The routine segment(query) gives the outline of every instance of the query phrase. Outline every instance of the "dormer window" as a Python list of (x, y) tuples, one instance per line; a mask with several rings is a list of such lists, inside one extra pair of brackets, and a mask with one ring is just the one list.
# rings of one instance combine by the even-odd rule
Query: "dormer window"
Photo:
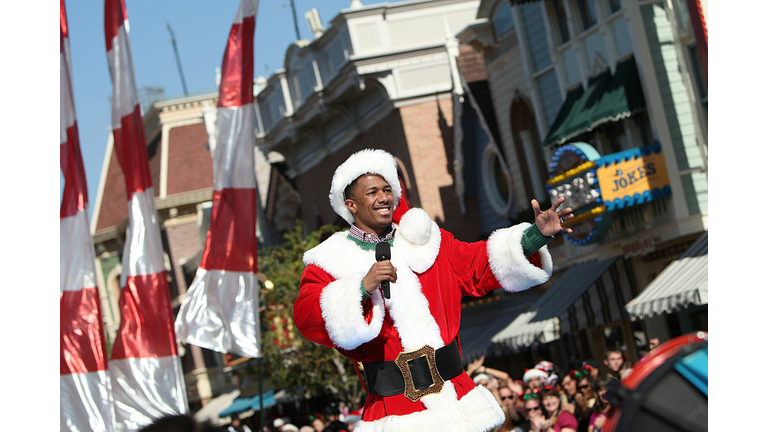
[(499, 41), (508, 36), (510, 32), (514, 29), (514, 22), (512, 14), (512, 10), (509, 2), (505, 0), (497, 7), (493, 15), (492, 19), (495, 36), (497, 41)]

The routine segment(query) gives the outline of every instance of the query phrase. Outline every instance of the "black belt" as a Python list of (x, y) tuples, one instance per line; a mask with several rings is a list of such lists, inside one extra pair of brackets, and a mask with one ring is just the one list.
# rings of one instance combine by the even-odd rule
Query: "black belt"
[(383, 396), (391, 396), (404, 393), (407, 398), (414, 402), (429, 394), (440, 392), (444, 382), (457, 376), (464, 371), (457, 340), (455, 338), (452, 343), (436, 350), (427, 345), (418, 350), (407, 353), (400, 353), (395, 361), (373, 362), (363, 364), (367, 379), (369, 392)]

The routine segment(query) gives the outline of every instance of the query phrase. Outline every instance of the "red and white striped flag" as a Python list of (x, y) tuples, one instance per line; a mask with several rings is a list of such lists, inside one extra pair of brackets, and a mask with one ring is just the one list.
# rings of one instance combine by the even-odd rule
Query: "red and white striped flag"
[(217, 110), (215, 147), (213, 151), (214, 190), (210, 228), (207, 235), (201, 264), (182, 304), (176, 319), (176, 330), (180, 340), (219, 352), (232, 353), (251, 358), (260, 357), (259, 296), (257, 269), (255, 151), (255, 115), (253, 85), (253, 41), (258, 0), (242, 0), (232, 26), (222, 64), (222, 73)]
[(187, 413), (188, 407), (184, 378), (178, 352), (158, 218), (155, 205), (142, 117), (133, 70), (127, 14), (123, 0), (105, 0), (105, 32), (108, 61), (113, 88), (112, 101), (112, 129), (115, 151), (124, 174), (128, 201), (128, 223), (122, 261), (120, 305), (121, 321), (112, 351), (109, 365), (118, 430), (135, 430), (165, 415)]
[(80, 150), (71, 79), (71, 61), (65, 5), (61, 0), (60, 5), (60, 149), (61, 169), (65, 181), (60, 212), (60, 403), (60, 428), (69, 431), (114, 431), (114, 418), (106, 353), (106, 346), (99, 294), (96, 282), (95, 259), (93, 241), (89, 229), (87, 186)]

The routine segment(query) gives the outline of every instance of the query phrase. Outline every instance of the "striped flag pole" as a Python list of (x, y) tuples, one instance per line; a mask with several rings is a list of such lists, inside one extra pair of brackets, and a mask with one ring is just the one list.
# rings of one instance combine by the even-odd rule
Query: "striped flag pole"
[(121, 290), (119, 303), (121, 320), (109, 362), (117, 426), (117, 430), (135, 430), (165, 415), (188, 413), (188, 405), (183, 373), (179, 357), (173, 325), (173, 317), (158, 218), (156, 211), (141, 111), (133, 72), (132, 57), (129, 40), (129, 27), (124, 0), (105, 0), (105, 35), (109, 69), (113, 85), (112, 106), (112, 130), (116, 155), (124, 174), (128, 201), (128, 223), (122, 259)]
[(214, 186), (211, 221), (200, 266), (176, 317), (175, 328), (180, 340), (218, 352), (232, 353), (251, 358), (260, 357), (259, 292), (257, 269), (255, 152), (255, 114), (253, 88), (253, 41), (258, 0), (242, 0), (231, 29), (222, 64), (222, 73), (217, 110), (215, 147), (213, 151)]
[(60, 428), (69, 431), (114, 431), (114, 415), (106, 355), (106, 346), (99, 294), (96, 282), (95, 258), (92, 238), (89, 228), (87, 186), (80, 148), (73, 96), (71, 74), (71, 61), (65, 5), (61, 0), (60, 5), (60, 149), (61, 169), (65, 181), (60, 212)]

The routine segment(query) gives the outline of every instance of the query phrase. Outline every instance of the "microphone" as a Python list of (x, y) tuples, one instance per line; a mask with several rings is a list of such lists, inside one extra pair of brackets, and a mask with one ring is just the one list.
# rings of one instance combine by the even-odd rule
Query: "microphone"
[[(389, 243), (385, 241), (381, 241), (376, 244), (375, 254), (377, 262), (383, 261), (391, 259), (391, 252)], [(388, 280), (380, 282), (384, 298), (389, 299), (390, 297), (390, 285)]]

